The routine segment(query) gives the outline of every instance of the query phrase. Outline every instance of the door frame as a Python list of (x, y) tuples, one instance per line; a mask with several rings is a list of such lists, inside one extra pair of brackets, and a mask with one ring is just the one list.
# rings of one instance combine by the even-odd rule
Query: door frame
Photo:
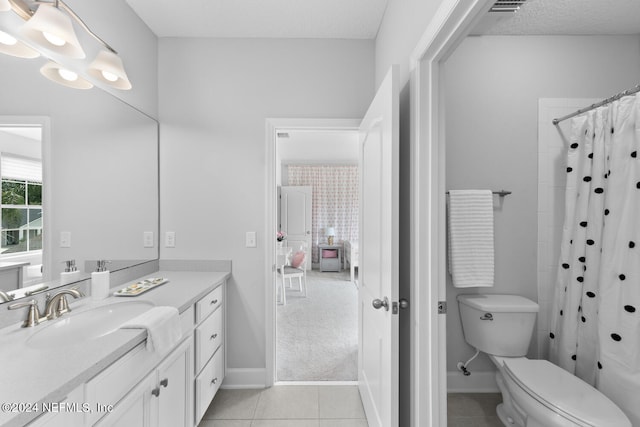
[(412, 342), (411, 426), (431, 425), (444, 427), (447, 423), (446, 340), (446, 316), (438, 315), (438, 301), (446, 301), (446, 235), (445, 208), (446, 204), (445, 185), (445, 110), (441, 69), (443, 64), (496, 0), (443, 0), (419, 41), (409, 59), (410, 75), (410, 103), (412, 178), (411, 201), (412, 209), (411, 275), (413, 325)]
[(265, 378), (265, 384), (268, 388), (274, 385), (276, 378), (276, 296), (274, 282), (276, 275), (275, 264), (277, 205), (277, 192), (275, 180), (276, 164), (276, 154), (277, 132), (281, 130), (315, 130), (319, 131), (336, 130), (347, 130), (358, 131), (361, 119), (311, 119), (289, 118), (267, 118), (265, 122), (266, 126), (266, 155), (265, 204), (266, 208), (265, 225), (266, 235), (264, 239), (265, 245), (264, 282), (265, 296), (265, 359), (266, 363)]

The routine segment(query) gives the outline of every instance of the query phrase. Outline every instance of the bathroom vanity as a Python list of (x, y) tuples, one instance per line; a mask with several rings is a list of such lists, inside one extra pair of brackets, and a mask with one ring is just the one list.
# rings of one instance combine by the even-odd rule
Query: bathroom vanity
[[(5, 370), (0, 389), (0, 403), (4, 404), (0, 413), (0, 426), (61, 426), (70, 427), (93, 426), (165, 426), (170, 427), (197, 426), (223, 381), (225, 373), (225, 312), (226, 282), (230, 273), (219, 272), (158, 271), (153, 276), (167, 278), (169, 282), (137, 297), (112, 297), (97, 302), (87, 298), (71, 303), (72, 312), (58, 319), (29, 328), (11, 326), (0, 331), (0, 340), (12, 344), (0, 347), (0, 363), (13, 368)], [(98, 336), (91, 336), (91, 331), (75, 331), (69, 335), (58, 332), (71, 325), (60, 322), (68, 316), (92, 316), (96, 313), (117, 312), (104, 306), (112, 304), (136, 305), (175, 306), (180, 314), (181, 340), (173, 349), (161, 355), (146, 349), (146, 331), (139, 329), (117, 329)], [(42, 339), (43, 334), (59, 334), (59, 340)]]

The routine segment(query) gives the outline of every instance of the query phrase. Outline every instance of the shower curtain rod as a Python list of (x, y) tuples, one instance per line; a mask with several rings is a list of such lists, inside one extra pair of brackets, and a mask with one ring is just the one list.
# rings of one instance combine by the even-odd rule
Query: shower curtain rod
[(619, 93), (600, 102), (596, 103), (560, 118), (553, 119), (552, 124), (557, 125), (562, 121), (576, 116), (599, 107), (607, 104), (626, 96), (634, 94), (640, 91), (640, 85), (638, 85), (633, 88)]

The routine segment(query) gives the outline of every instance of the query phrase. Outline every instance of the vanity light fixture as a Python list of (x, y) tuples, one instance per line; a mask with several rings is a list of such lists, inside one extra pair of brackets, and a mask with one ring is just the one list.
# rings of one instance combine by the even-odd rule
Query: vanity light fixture
[(72, 58), (85, 58), (86, 56), (75, 33), (72, 22), (68, 15), (63, 12), (56, 6), (48, 4), (39, 4), (39, 5), (32, 17), (25, 23), (21, 30), (27, 41), (57, 54)]
[(0, 30), (0, 52), (5, 54), (21, 58), (27, 58), (25, 59), (36, 58), (41, 55), (36, 51), (18, 40), (12, 36)]
[(57, 83), (71, 88), (80, 89), (89, 89), (93, 87), (93, 84), (80, 76), (75, 72), (64, 67), (52, 61), (45, 64), (40, 70), (43, 75), (49, 79)]
[[(17, 32), (19, 40), (7, 33), (0, 31), (0, 52), (24, 58), (33, 58), (40, 54), (60, 61), (47, 63), (41, 69), (42, 74), (53, 81), (72, 88), (87, 89), (94, 86), (88, 81), (92, 79), (104, 85), (121, 90), (130, 90), (132, 86), (124, 69), (123, 62), (115, 50), (93, 32), (72, 9), (61, 0), (0, 0), (0, 11), (11, 10), (26, 21)], [(89, 35), (99, 42), (102, 48), (88, 67), (77, 61), (86, 58), (86, 54), (75, 33), (74, 22), (78, 25)], [(87, 73), (88, 80), (77, 74), (80, 67)], [(63, 58), (72, 58), (71, 67), (60, 65), (68, 63)]]
[(125, 72), (121, 58), (117, 54), (110, 50), (101, 50), (98, 54), (95, 60), (90, 65), (87, 72), (96, 79), (115, 88), (123, 90), (128, 90), (132, 88), (132, 86)]

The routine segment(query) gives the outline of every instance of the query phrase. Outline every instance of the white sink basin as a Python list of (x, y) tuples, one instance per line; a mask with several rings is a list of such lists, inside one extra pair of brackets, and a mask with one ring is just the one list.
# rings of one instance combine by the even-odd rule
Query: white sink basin
[(144, 301), (130, 301), (113, 303), (78, 312), (73, 311), (50, 323), (35, 327), (40, 329), (27, 339), (27, 345), (34, 348), (47, 348), (80, 344), (87, 340), (98, 338), (116, 331), (125, 322), (145, 312), (153, 307), (152, 303)]

